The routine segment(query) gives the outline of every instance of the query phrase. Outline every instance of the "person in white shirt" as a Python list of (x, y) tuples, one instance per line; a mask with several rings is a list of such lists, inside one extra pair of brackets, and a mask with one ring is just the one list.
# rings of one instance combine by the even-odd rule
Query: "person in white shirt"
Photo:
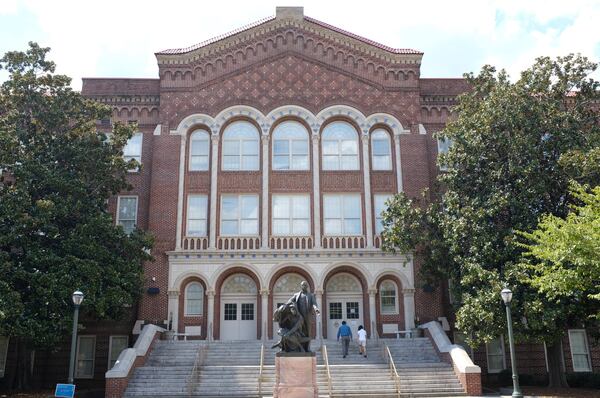
[(367, 337), (367, 333), (363, 326), (361, 324), (358, 328), (357, 336), (359, 348), (359, 353), (363, 355), (366, 359), (367, 357), (366, 344)]

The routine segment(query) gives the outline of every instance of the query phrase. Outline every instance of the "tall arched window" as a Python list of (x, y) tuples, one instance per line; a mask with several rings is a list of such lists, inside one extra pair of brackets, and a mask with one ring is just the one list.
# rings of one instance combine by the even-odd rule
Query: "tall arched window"
[(259, 170), (259, 133), (255, 126), (248, 122), (244, 121), (239, 121), (230, 124), (225, 130), (223, 136), (223, 142), (222, 149), (223, 153), (222, 170)]
[(372, 158), (372, 170), (392, 170), (390, 136), (384, 129), (377, 129), (371, 134)]
[(308, 153), (309, 149), (308, 134), (303, 125), (297, 122), (291, 121), (286, 121), (277, 126), (273, 134), (273, 170), (309, 170), (309, 158)]
[(185, 290), (185, 315), (190, 316), (195, 316), (202, 315), (203, 311), (203, 306), (204, 292), (203, 288), (201, 284), (197, 282), (193, 282), (188, 284)]
[(208, 170), (209, 162), (209, 136), (207, 132), (203, 130), (195, 130), (190, 137), (190, 147), (189, 170), (198, 171)]
[(359, 170), (358, 145), (358, 136), (356, 131), (348, 122), (334, 122), (327, 125), (324, 129), (322, 135), (322, 156), (323, 170)]
[(398, 312), (397, 288), (395, 283), (390, 280), (384, 280), (380, 285), (379, 291), (381, 310), (381, 314), (397, 314)]

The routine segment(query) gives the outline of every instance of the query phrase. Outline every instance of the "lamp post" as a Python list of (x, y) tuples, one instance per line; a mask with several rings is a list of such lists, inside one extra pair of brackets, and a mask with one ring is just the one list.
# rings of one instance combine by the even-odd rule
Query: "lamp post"
[(72, 299), (74, 306), (73, 327), (72, 334), (71, 349), (70, 358), (69, 373), (68, 384), (74, 384), (74, 374), (75, 362), (77, 339), (77, 331), (79, 308), (84, 298), (84, 294), (78, 290), (72, 294)]
[(511, 360), (512, 373), (513, 385), (513, 391), (512, 398), (523, 398), (519, 385), (516, 362), (516, 358), (514, 344), (512, 324), (511, 310), (510, 305), (512, 298), (512, 292), (509, 288), (504, 288), (501, 292), (501, 296), (504, 303), (506, 307), (507, 321), (509, 341)]

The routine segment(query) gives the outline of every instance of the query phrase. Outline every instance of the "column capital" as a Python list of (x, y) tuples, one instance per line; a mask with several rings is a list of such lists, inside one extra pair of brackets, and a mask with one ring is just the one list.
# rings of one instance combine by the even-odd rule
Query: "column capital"
[(169, 290), (167, 293), (168, 297), (178, 297), (180, 295), (180, 291), (178, 290)]
[(413, 288), (406, 288), (402, 290), (402, 293), (406, 295), (414, 295), (415, 291), (415, 289)]
[(320, 295), (322, 296), (324, 292), (322, 288), (317, 288), (316, 290), (315, 288), (314, 294), (316, 295)]
[(214, 298), (214, 297), (216, 293), (214, 289), (210, 289), (206, 291), (206, 295), (210, 298)]
[(371, 297), (372, 294), (372, 296), (376, 295), (378, 291), (376, 287), (372, 287), (368, 289), (368, 292)]
[(261, 296), (266, 297), (268, 297), (270, 293), (270, 290), (268, 288), (264, 288), (260, 290), (260, 292)]
[(318, 143), (321, 137), (320, 138), (320, 134), (316, 133), (313, 133), (311, 136), (311, 137), (313, 144)]
[(270, 139), (270, 135), (268, 134), (261, 134), (261, 140), (263, 144), (268, 143)]
[(364, 145), (368, 145), (369, 141), (369, 134), (364, 132), (361, 135), (361, 140), (362, 140)]
[(220, 136), (218, 135), (220, 134), (213, 134), (215, 133), (211, 134), (211, 140), (213, 144), (218, 144)]

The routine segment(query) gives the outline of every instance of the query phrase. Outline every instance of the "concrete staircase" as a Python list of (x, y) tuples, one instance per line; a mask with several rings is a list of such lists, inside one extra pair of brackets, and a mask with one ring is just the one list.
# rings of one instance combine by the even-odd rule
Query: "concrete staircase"
[[(272, 396), (275, 379), (275, 350), (271, 350), (272, 341), (264, 342), (265, 352), (263, 366), (263, 375), (260, 395), (258, 382), (261, 341), (244, 341), (232, 342), (214, 341), (207, 345), (206, 341), (182, 341), (174, 342), (158, 341), (145, 365), (136, 369), (125, 393), (125, 397), (268, 397)], [(368, 344), (368, 359), (361, 356), (355, 343), (351, 343), (349, 355), (342, 359), (340, 343), (324, 340), (323, 344), (327, 347), (332, 383), (332, 396), (347, 398), (382, 397), (397, 397), (396, 383), (391, 376), (383, 350), (384, 344), (388, 345), (400, 376), (401, 395), (407, 397), (461, 396), (465, 394), (450, 365), (441, 362), (429, 340), (419, 338), (394, 340), (381, 339), (378, 346), (371, 340)], [(311, 347), (317, 356), (317, 379), (320, 397), (329, 397), (329, 387), (326, 368), (321, 353), (319, 342), (313, 341)], [(204, 360), (197, 373), (191, 378), (197, 352), (204, 349)]]

